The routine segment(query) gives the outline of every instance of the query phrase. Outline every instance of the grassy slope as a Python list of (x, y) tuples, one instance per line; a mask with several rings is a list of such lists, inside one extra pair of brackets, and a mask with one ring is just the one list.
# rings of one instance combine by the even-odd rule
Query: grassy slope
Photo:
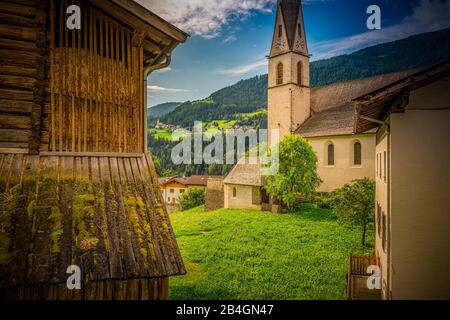
[[(348, 255), (370, 253), (370, 249), (362, 250), (360, 243), (360, 232), (356, 230), (349, 230), (338, 224), (334, 215), (325, 209), (316, 209), (313, 205), (304, 204), (300, 213), (279, 215), (255, 211), (222, 209), (211, 213), (204, 213), (200, 207), (186, 212), (172, 214), (171, 219), (188, 273), (187, 275), (171, 278), (170, 299), (344, 299), (346, 295), (346, 276)], [(370, 234), (370, 244), (374, 237)]]

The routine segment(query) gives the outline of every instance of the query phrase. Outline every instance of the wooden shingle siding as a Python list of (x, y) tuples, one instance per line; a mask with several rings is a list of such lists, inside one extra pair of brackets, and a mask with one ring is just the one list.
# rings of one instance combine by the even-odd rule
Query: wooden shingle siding
[[(43, 85), (42, 81), (45, 77), (43, 70), (39, 70), (39, 62), (42, 58), (43, 51), (38, 50), (43, 43), (39, 41), (42, 36), (38, 25), (44, 19), (45, 24), (45, 4), (43, 8), (42, 1), (30, 0), (8, 1), (0, 1), (0, 150), (19, 150), (28, 151), (30, 138), (32, 134), (32, 113), (40, 103), (39, 96), (41, 92), (36, 88)], [(36, 120), (40, 122), (40, 114)]]
[(18, 154), (0, 154), (0, 242), (0, 266), (1, 278), (0, 287), (65, 283), (68, 276), (66, 270), (68, 266), (74, 264), (81, 267), (83, 280), (87, 282), (114, 279), (157, 278), (184, 273), (184, 268), (167, 213), (160, 194), (157, 190), (157, 182), (150, 156), (134, 157), (81, 157), (37, 156)]
[(91, 6), (85, 1), (78, 0), (72, 3), (79, 5), (82, 10), (82, 30), (68, 30), (65, 26), (65, 12), (66, 2), (50, 1), (51, 14), (48, 29), (48, 43), (50, 50), (49, 96), (44, 96), (44, 105), (48, 104), (50, 108), (44, 108), (42, 133), (47, 133), (41, 145), (41, 150), (75, 152), (144, 152), (143, 139), (142, 88), (143, 48), (135, 45), (135, 33), (124, 25)]

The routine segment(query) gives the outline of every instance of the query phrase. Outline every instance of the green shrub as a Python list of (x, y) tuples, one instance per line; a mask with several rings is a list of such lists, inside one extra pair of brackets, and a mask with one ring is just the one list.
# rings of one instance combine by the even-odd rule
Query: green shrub
[(187, 192), (184, 193), (179, 196), (179, 202), (178, 206), (179, 210), (183, 211), (203, 205), (204, 205), (205, 201), (205, 189), (203, 188), (193, 187), (195, 188), (189, 188)]
[(341, 188), (333, 192), (330, 200), (333, 210), (338, 217), (338, 221), (351, 227), (357, 226), (362, 228), (362, 235), (361, 242), (363, 247), (365, 244), (366, 231), (369, 224), (373, 225), (374, 219), (375, 195), (375, 183), (372, 179), (364, 178), (363, 179), (355, 180), (345, 185)]

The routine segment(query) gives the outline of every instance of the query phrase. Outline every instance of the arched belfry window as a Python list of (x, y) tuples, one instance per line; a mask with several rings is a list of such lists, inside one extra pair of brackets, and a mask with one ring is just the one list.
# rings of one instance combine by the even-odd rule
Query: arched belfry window
[(297, 83), (300, 87), (302, 84), (302, 66), (301, 62), (298, 62), (297, 65)]
[(298, 34), (301, 38), (302, 34), (301, 24), (298, 24), (298, 29), (297, 27), (298, 33)]
[(283, 65), (280, 61), (280, 63), (278, 63), (277, 68), (277, 85), (279, 85), (283, 84)]
[(362, 157), (361, 152), (362, 154), (362, 147), (360, 142), (355, 142), (353, 146), (354, 156), (354, 165), (361, 165), (362, 163)]
[(282, 38), (282, 33), (283, 35), (282, 30), (282, 25), (279, 25), (278, 30), (278, 38)]
[(327, 148), (327, 165), (329, 166), (333, 166), (335, 163), (335, 149), (333, 144), (331, 143), (330, 143)]
[(236, 198), (237, 194), (237, 190), (235, 186), (232, 191), (233, 191), (233, 198)]

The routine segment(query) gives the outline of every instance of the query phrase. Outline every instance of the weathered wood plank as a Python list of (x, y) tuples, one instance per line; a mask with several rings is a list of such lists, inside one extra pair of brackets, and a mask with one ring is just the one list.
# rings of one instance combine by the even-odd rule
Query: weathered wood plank
[(31, 77), (20, 76), (6, 75), (0, 74), (0, 86), (2, 86), (5, 88), (21, 89), (28, 90), (32, 91), (34, 86), (36, 82), (36, 79)]
[(29, 91), (14, 89), (8, 89), (0, 88), (0, 97), (1, 101), (5, 100), (6, 99), (20, 101), (33, 101), (33, 93)]
[(1, 12), (14, 14), (21, 16), (33, 18), (35, 16), (36, 8), (32, 6), (23, 5), (21, 4), (4, 1), (0, 1), (0, 10)]
[(32, 106), (32, 102), (30, 101), (10, 100), (8, 99), (0, 99), (0, 112), (9, 113), (29, 114), (31, 112)]
[[(108, 243), (108, 234), (106, 217), (105, 212), (105, 205), (104, 194), (101, 182), (99, 163), (98, 158), (93, 157), (88, 160), (90, 178), (92, 183), (93, 191), (95, 197), (94, 210), (94, 222), (97, 228), (97, 234), (98, 242), (96, 247), (97, 251), (96, 257), (97, 265), (98, 279), (109, 279), (112, 273), (111, 273), (109, 257), (110, 249)], [(83, 166), (86, 165), (87, 158), (83, 158)]]
[(33, 52), (37, 52), (37, 48), (35, 42), (28, 41), (14, 40), (15, 39), (0, 38), (0, 48), (16, 50), (22, 51)]
[(0, 114), (0, 126), (1, 128), (10, 129), (30, 129), (31, 124), (30, 119), (28, 116), (15, 115), (14, 116), (10, 115), (6, 115)]
[(13, 142), (27, 142), (30, 135), (30, 130), (9, 129), (6, 129), (0, 128), (0, 141)]
[(0, 25), (0, 37), (3, 37), (11, 39), (26, 41), (35, 41), (37, 37), (37, 32), (35, 28), (21, 27), (11, 25), (1, 24)]
[(36, 65), (37, 53), (35, 52), (28, 52), (20, 50), (2, 49), (0, 49), (0, 63), (3, 64), (34, 67)]
[[(34, 67), (25, 67), (2, 64), (1, 66), (0, 64), (0, 75), (7, 75), (18, 76), (35, 78), (36, 76), (36, 68)], [(1, 47), (1, 42), (0, 45)]]
[[(107, 222), (108, 245), (110, 252), (119, 252), (120, 245), (119, 240), (118, 228), (116, 219), (117, 203), (113, 197), (111, 179), (109, 164), (108, 158), (104, 157), (99, 159), (100, 169), (100, 174), (104, 197), (106, 224)], [(110, 264), (111, 276), (114, 278), (123, 273), (123, 267), (120, 260), (119, 256), (115, 254), (111, 254), (109, 260)]]
[(0, 24), (7, 24), (15, 26), (30, 27), (34, 27), (35, 23), (34, 19), (25, 17), (19, 16), (16, 14), (12, 14), (8, 13), (0, 12)]

